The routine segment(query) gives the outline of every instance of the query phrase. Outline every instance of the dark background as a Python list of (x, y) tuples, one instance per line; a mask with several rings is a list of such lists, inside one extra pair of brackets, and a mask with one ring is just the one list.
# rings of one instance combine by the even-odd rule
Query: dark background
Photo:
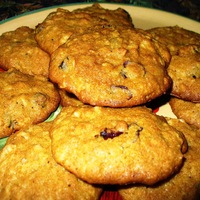
[(22, 0), (12, 1), (0, 0), (0, 20), (1, 20), (14, 16), (18, 15), (25, 12), (34, 10), (45, 7), (70, 3), (85, 2), (101, 2), (122, 3), (129, 4), (146, 7), (150, 7), (178, 14), (195, 20), (200, 22), (200, 0), (43, 0), (33, 1), (29, 0), (29, 1)]

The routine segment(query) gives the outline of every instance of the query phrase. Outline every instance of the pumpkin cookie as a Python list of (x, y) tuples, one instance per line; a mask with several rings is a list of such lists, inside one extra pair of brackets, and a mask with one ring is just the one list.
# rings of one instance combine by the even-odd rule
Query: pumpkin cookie
[(34, 29), (28, 28), (30, 27), (22, 27), (16, 29), (16, 30), (8, 32), (5, 33), (0, 36), (0, 48), (1, 46), (0, 55), (0, 67), (6, 70), (11, 69), (9, 68), (14, 68), (26, 74), (33, 75), (42, 75), (48, 78), (48, 74), (49, 64), (50, 59), (49, 55), (40, 48), (35, 40), (34, 35)]
[(170, 126), (166, 122), (163, 118), (155, 115), (148, 109), (144, 107), (126, 108), (119, 109), (104, 107), (64, 107), (60, 113), (54, 121), (52, 127), (50, 134), (52, 139), (52, 148), (53, 156), (57, 162), (73, 173), (78, 177), (89, 183), (102, 184), (119, 184), (138, 183), (153, 184), (168, 177), (178, 170), (182, 164), (182, 160), (183, 156), (181, 151), (187, 147), (184, 137)]
[(182, 119), (189, 124), (191, 124), (197, 126), (199, 129), (200, 127), (200, 103), (195, 103), (176, 98), (171, 98), (169, 102), (170, 105), (174, 114), (179, 118)]
[(7, 136), (31, 124), (35, 124), (44, 121), (57, 107), (59, 103), (60, 99), (59, 93), (51, 82), (47, 81), (47, 79), (43, 77), (37, 77), (29, 75), (24, 74), (19, 71), (15, 69), (11, 69), (7, 71), (0, 73), (0, 119), (0, 138)]
[(84, 32), (86, 30), (91, 27), (98, 26), (126, 26), (133, 27), (132, 21), (128, 13), (122, 9), (110, 10), (102, 8), (98, 3), (93, 5), (82, 9), (78, 9), (74, 11), (69, 11), (65, 9), (59, 8), (54, 12), (50, 13), (44, 21), (36, 26), (36, 39), (42, 49), (43, 49), (50, 54), (67, 41), (71, 35)]
[(165, 181), (155, 185), (146, 187), (141, 185), (132, 185), (125, 187), (120, 187), (119, 190), (120, 196), (125, 200), (136, 200), (140, 199), (145, 200), (165, 200), (163, 199), (172, 200), (183, 200), (183, 199), (187, 200), (191, 199), (195, 200), (199, 199), (200, 195), (200, 156), (199, 152), (200, 144), (200, 130), (176, 119), (167, 119), (168, 123), (179, 131), (181, 131), (185, 136), (188, 142), (188, 152), (184, 155), (185, 159), (184, 164), (180, 171), (171, 178)]
[(167, 49), (161, 47), (158, 42), (154, 41), (149, 34), (142, 30), (130, 29), (118, 30), (112, 27), (105, 27), (103, 28), (93, 28), (82, 34), (73, 36), (63, 45), (58, 48), (51, 56), (50, 72), (50, 79), (59, 85), (59, 87), (74, 94), (84, 103), (100, 106), (121, 107), (128, 107), (145, 103), (165, 93), (171, 85), (171, 80), (168, 75), (166, 68), (170, 60), (170, 55)]
[(78, 199), (83, 200), (98, 199), (102, 190), (103, 189), (95, 187), (84, 182), (79, 179), (59, 165), (55, 161), (52, 157), (51, 150), (51, 141), (49, 135), (49, 131), (51, 127), (51, 123), (45, 123), (47, 122), (37, 125), (32, 125), (27, 129), (10, 136), (5, 146), (0, 153), (0, 199), (15, 199), (19, 200), (24, 199), (65, 199), (76, 200)]

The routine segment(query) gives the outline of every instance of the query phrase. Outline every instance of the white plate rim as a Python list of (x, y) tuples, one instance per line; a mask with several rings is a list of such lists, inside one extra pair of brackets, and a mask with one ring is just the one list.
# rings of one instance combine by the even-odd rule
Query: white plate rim
[[(194, 20), (186, 17), (165, 11), (152, 8), (137, 6), (129, 4), (117, 3), (109, 3), (103, 2), (105, 3), (98, 3), (101, 5), (106, 8), (111, 9), (115, 9), (119, 7), (120, 7), (128, 11), (133, 19), (133, 23), (134, 23), (136, 27), (146, 29), (151, 28), (153, 27), (151, 23), (154, 23), (154, 27), (157, 26), (172, 26), (177, 25), (187, 29), (190, 30), (200, 33), (200, 22)], [(26, 24), (26, 21), (30, 21), (30, 19), (32, 19), (36, 22), (37, 21), (37, 17), (41, 15), (43, 18), (49, 13), (55, 11), (58, 7), (63, 8), (71, 10), (88, 6), (90, 6), (94, 3), (82, 2), (80, 3), (72, 3), (64, 4), (48, 7), (43, 8), (27, 12), (7, 19), (0, 21), (0, 34), (7, 31), (13, 30), (19, 26), (24, 25), (22, 24), (29, 26), (29, 24)], [(150, 23), (146, 24), (146, 28), (144, 24), (144, 23), (150, 20)], [(130, 12), (133, 8), (133, 12), (130, 13)], [(38, 22), (41, 21), (39, 18)]]
[[(141, 28), (145, 29), (152, 28), (158, 26), (173, 26), (177, 25), (190, 30), (200, 33), (200, 24), (199, 22), (179, 15), (161, 10), (133, 5), (129, 4), (115, 3), (98, 3), (103, 7), (110, 9), (116, 9), (120, 7), (126, 10), (131, 15), (134, 24), (136, 28)], [(42, 8), (15, 16), (2, 21), (0, 21), (0, 35), (5, 32), (14, 30), (20, 26), (25, 25), (23, 26), (28, 26), (33, 28), (39, 23), (43, 21), (49, 13), (55, 11), (58, 7), (71, 10), (78, 8), (82, 8), (87, 6), (91, 6), (93, 3), (80, 2), (82, 3), (75, 3), (71, 4), (71, 3)], [(161, 106), (157, 114), (162, 115), (166, 117), (170, 117), (175, 118), (175, 116), (172, 112), (170, 107), (168, 103), (163, 106)], [(146, 22), (148, 22), (148, 24), (145, 28)], [(36, 18), (39, 16), (41, 18)], [(147, 17), (151, 16), (151, 18)], [(159, 18), (156, 17), (159, 16)]]

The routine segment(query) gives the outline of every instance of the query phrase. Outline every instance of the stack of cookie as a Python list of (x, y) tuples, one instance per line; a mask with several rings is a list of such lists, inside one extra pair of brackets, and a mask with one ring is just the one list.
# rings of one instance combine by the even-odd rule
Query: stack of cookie
[(57, 109), (60, 101), (60, 95), (53, 83), (48, 80), (48, 72), (50, 60), (50, 56), (46, 52), (41, 49), (35, 40), (34, 35), (34, 29), (27, 27), (19, 27), (18, 29), (5, 33), (0, 36), (0, 44), (1, 48), (0, 55), (0, 67), (5, 71), (0, 73), (0, 114), (0, 138), (6, 137), (17, 131), (30, 125), (39, 123), (47, 119), (50, 114)]
[(154, 28), (149, 31), (154, 37), (168, 47), (172, 56), (170, 64), (168, 68), (168, 73), (173, 81), (171, 92), (172, 97), (169, 103), (170, 103), (172, 110), (178, 118), (184, 119), (188, 123), (194, 125), (200, 128), (200, 66), (200, 35), (185, 29), (176, 26), (174, 27), (170, 27)]
[[(45, 20), (36, 26), (34, 30), (27, 27), (21, 27), (15, 31), (3, 34), (0, 39), (0, 43), (4, 44), (4, 51), (0, 59), (0, 65), (7, 71), (0, 74), (5, 83), (2, 89), (3, 93), (8, 94), (12, 108), (15, 112), (20, 106), (20, 120), (12, 121), (3, 116), (1, 124), (9, 121), (9, 131), (2, 136), (10, 136), (5, 146), (0, 152), (0, 199), (99, 199), (103, 190), (109, 186), (114, 185), (123, 199), (194, 199), (199, 197), (200, 191), (199, 185), (200, 177), (198, 149), (200, 133), (198, 128), (176, 119), (169, 119), (155, 114), (147, 105), (163, 95), (171, 95), (185, 99), (176, 91), (183, 91), (177, 74), (173, 74), (181, 66), (181, 79), (187, 71), (180, 63), (182, 58), (185, 63), (194, 62), (192, 77), (197, 83), (199, 76), (199, 35), (177, 27), (158, 28), (146, 31), (135, 27), (128, 13), (124, 9), (108, 10), (97, 4), (88, 7), (71, 11), (60, 8), (49, 14)], [(27, 115), (22, 114), (29, 107), (40, 116), (40, 120), (33, 120), (21, 125)], [(56, 119), (50, 122), (43, 122), (53, 110), (57, 108), (60, 102), (62, 109)], [(178, 44), (177, 35), (184, 33), (185, 39), (183, 44)], [(47, 109), (44, 116), (39, 112), (39, 108)], [(161, 35), (167, 31), (171, 32), (167, 38)], [(14, 55), (18, 48), (22, 57)], [(10, 113), (9, 117), (14, 119), (15, 113)], [(199, 97), (198, 91), (192, 96)], [(20, 34), (26, 39), (23, 44), (22, 39)], [(31, 49), (37, 49), (35, 55)], [(34, 98), (27, 98), (33, 93)], [(43, 79), (43, 83), (35, 84)], [(20, 96), (15, 94), (21, 90)], [(17, 96), (18, 100), (10, 99)], [(183, 186), (185, 191), (179, 191)], [(42, 63), (43, 56), (46, 64)], [(174, 97), (170, 102), (172, 106)], [(8, 54), (13, 56), (8, 58)]]

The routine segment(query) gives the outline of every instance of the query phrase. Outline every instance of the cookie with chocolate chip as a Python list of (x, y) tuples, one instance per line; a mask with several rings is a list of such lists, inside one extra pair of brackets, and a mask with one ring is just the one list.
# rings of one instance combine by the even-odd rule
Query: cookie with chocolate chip
[(33, 125), (22, 131), (22, 130), (11, 136), (9, 138), (5, 146), (0, 153), (0, 198), (3, 199), (69, 199), (73, 200), (80, 199), (86, 200), (92, 199), (96, 200), (99, 199), (102, 189), (83, 182), (74, 175), (63, 168), (63, 167), (56, 163), (52, 156), (51, 149), (51, 140), (49, 136), (49, 131), (51, 127), (51, 123), (45, 122), (37, 125)]
[(6, 70), (11, 69), (9, 68), (14, 68), (22, 72), (23, 73), (31, 75), (41, 75), (47, 77), (48, 77), (48, 73), (49, 65), (50, 58), (48, 54), (40, 48), (35, 39), (34, 29), (32, 29), (26, 26), (22, 26), (13, 31), (11, 31), (4, 33), (0, 36), (0, 48), (1, 46), (0, 55), (0, 67)]
[(129, 27), (133, 27), (132, 21), (129, 15), (125, 10), (121, 9), (112, 10), (106, 9), (102, 7), (98, 4), (94, 4), (94, 5), (80, 9), (72, 11), (66, 10), (68, 9), (59, 8), (54, 12), (50, 13), (45, 20), (36, 26), (36, 39), (38, 43), (41, 47), (43, 49), (50, 54), (67, 41), (71, 35), (78, 33), (82, 33), (86, 30), (91, 27), (98, 26), (115, 26), (119, 27), (124, 26)]
[(165, 200), (163, 199), (172, 200), (176, 199), (179, 200), (188, 199), (186, 200), (192, 199), (197, 200), (200, 196), (200, 167), (199, 169), (200, 161), (200, 156), (199, 152), (200, 142), (200, 129), (189, 125), (177, 119), (167, 119), (168, 123), (176, 129), (184, 134), (188, 143), (188, 151), (184, 154), (185, 159), (184, 163), (180, 171), (170, 178), (165, 181), (159, 183), (152, 186), (147, 187), (143, 185), (132, 185), (124, 187), (119, 187), (119, 192), (121, 197), (125, 200), (136, 200), (140, 199), (145, 200), (154, 200), (152, 199), (161, 200)]
[(170, 105), (174, 114), (179, 118), (182, 119), (189, 124), (191, 124), (197, 126), (199, 129), (200, 127), (200, 103), (197, 103), (191, 102), (176, 98), (171, 98), (169, 102)]
[(21, 72), (15, 69), (11, 69), (7, 71), (0, 73), (0, 120), (0, 138), (11, 135), (13, 133), (27, 126), (41, 122), (45, 120), (57, 107), (60, 101), (60, 97), (58, 92), (54, 85), (42, 76), (37, 76), (37, 77), (21, 73)]
[(91, 107), (64, 107), (53, 123), (50, 133), (52, 140), (52, 150), (54, 159), (68, 170), (84, 181), (94, 184), (117, 184), (140, 183), (151, 185), (170, 176), (181, 167), (183, 160), (183, 153), (187, 147), (183, 135), (176, 131), (170, 126), (166, 122), (162, 117), (157, 116), (150, 110), (144, 107), (125, 108)]
[(159, 42), (153, 40), (151, 36), (144, 31), (136, 29), (125, 29), (121, 30), (110, 27), (99, 28), (90, 28), (82, 34), (76, 34), (73, 38), (73, 36), (63, 45), (58, 48), (51, 56), (50, 73), (50, 78), (53, 82), (57, 83), (59, 87), (71, 93), (75, 94), (83, 103), (87, 103), (91, 105), (117, 107), (128, 107), (143, 104), (165, 93), (171, 85), (171, 80), (167, 73), (166, 69), (170, 60), (170, 55), (168, 50), (161, 46)]

